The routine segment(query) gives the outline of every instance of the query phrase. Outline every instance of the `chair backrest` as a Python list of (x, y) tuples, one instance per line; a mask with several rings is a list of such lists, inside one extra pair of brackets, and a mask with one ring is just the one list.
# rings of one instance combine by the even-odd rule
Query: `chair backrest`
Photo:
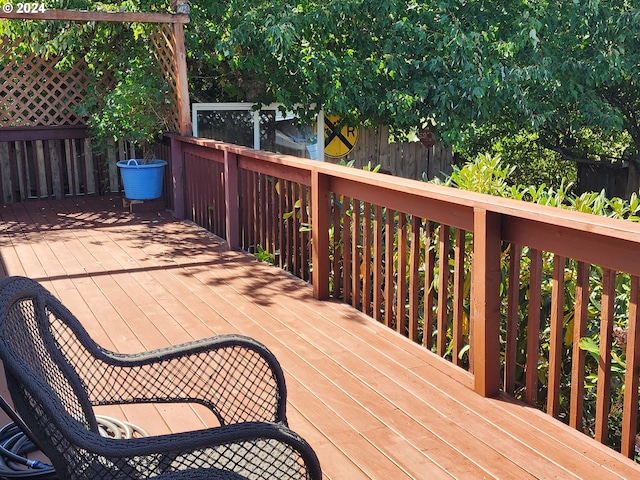
[(17, 411), (40, 439), (44, 446), (48, 437), (64, 437), (59, 431), (57, 435), (53, 430), (64, 430), (60, 425), (78, 422), (86, 429), (97, 432), (98, 427), (86, 389), (72, 362), (62, 353), (76, 350), (80, 356), (85, 349), (74, 330), (81, 327), (73, 315), (43, 287), (33, 280), (22, 277), (10, 277), (0, 282), (0, 356), (3, 362), (11, 395)]

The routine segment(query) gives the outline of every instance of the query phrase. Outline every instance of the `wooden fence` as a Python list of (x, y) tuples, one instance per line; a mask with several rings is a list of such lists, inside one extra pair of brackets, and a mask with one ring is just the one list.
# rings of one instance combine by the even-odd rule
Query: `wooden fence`
[(632, 193), (638, 193), (640, 186), (638, 168), (634, 162), (628, 162), (612, 164), (577, 162), (577, 182), (576, 189), (578, 193), (593, 191), (599, 192), (604, 189), (608, 198), (617, 197), (625, 198), (629, 199)]
[(454, 155), (451, 148), (440, 143), (436, 143), (433, 147), (427, 148), (420, 142), (390, 142), (389, 133), (389, 127), (383, 126), (376, 128), (359, 129), (358, 138), (353, 150), (343, 158), (347, 161), (353, 160), (355, 168), (363, 168), (369, 164), (373, 166), (380, 165), (382, 170), (400, 177), (422, 180), (424, 174), (430, 180), (437, 177), (443, 179), (447, 175), (451, 174), (454, 161)]
[(365, 171), (278, 155), (201, 139), (172, 137), (171, 156), (174, 191), (174, 213), (191, 219), (226, 238), (231, 247), (249, 250), (312, 283), (315, 297), (340, 299), (466, 370), (476, 391), (485, 396), (514, 395), (633, 458), (638, 428), (638, 384), (640, 369), (640, 228), (638, 224), (473, 193)]

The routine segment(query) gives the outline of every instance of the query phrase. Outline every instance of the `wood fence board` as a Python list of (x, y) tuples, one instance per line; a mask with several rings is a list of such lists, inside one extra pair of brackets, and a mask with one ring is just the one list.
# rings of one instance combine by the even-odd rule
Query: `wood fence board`
[(326, 157), (327, 162), (337, 163), (343, 160), (347, 162), (353, 161), (356, 168), (365, 168), (369, 164), (373, 167), (379, 165), (382, 170), (397, 176), (421, 180), (424, 172), (429, 179), (438, 178), (444, 178), (444, 174), (450, 174), (452, 170), (453, 153), (451, 148), (437, 143), (435, 147), (427, 148), (419, 142), (389, 142), (389, 126), (381, 126), (376, 128), (360, 128), (357, 142), (353, 150), (341, 159)]

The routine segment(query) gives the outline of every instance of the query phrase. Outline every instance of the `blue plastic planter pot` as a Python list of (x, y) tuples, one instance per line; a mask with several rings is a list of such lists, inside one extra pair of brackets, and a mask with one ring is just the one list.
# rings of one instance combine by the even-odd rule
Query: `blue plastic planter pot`
[(145, 164), (143, 160), (136, 159), (132, 159), (127, 161), (118, 161), (117, 165), (120, 169), (124, 186), (125, 194), (126, 198), (132, 200), (148, 200), (160, 198), (162, 194), (163, 173), (166, 161), (157, 159)]

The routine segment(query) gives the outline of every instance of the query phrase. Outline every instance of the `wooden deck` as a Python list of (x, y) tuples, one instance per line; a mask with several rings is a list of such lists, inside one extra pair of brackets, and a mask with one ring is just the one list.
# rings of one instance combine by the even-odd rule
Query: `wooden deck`
[[(520, 479), (537, 478), (640, 478), (640, 467), (630, 460), (540, 412), (504, 398), (485, 399), (470, 390), (471, 378), (464, 372), (348, 306), (313, 299), (310, 286), (243, 253), (229, 251), (219, 239), (192, 224), (176, 221), (168, 212), (129, 213), (122, 208), (121, 198), (106, 197), (59, 201), (41, 201), (0, 207), (0, 275), (25, 275), (41, 281), (77, 315), (100, 344), (117, 351), (130, 352), (165, 346), (221, 333), (236, 332), (256, 337), (274, 351), (284, 367), (289, 392), (288, 415), (291, 427), (310, 442), (320, 458), (326, 479), (480, 478)], [(210, 418), (199, 409), (181, 409), (164, 405), (156, 407), (113, 409), (108, 413), (126, 417), (154, 434), (202, 427)]]

